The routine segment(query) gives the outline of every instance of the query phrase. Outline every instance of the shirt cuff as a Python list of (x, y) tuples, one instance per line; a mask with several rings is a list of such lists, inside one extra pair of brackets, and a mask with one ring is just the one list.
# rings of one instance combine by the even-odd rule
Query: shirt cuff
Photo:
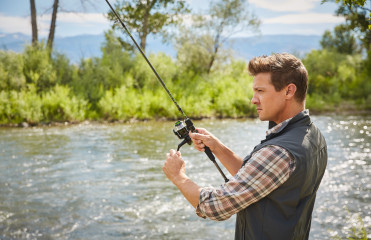
[(203, 188), (202, 188), (200, 193), (199, 202), (196, 208), (196, 214), (200, 217), (206, 219), (204, 218), (208, 218), (207, 217), (204, 211), (203, 204), (204, 201), (209, 198), (210, 192), (211, 192), (213, 188), (211, 187), (205, 187)]

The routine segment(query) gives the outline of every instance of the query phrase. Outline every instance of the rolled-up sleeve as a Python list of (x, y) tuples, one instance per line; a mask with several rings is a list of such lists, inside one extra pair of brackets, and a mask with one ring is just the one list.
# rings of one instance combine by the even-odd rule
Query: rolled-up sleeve
[(295, 160), (291, 154), (285, 149), (281, 147), (273, 145), (269, 145), (254, 153), (247, 163), (226, 183), (218, 187), (206, 187), (201, 190), (199, 203), (196, 209), (196, 214), (203, 218), (209, 218), (216, 221), (222, 221), (228, 219), (234, 214), (244, 209), (253, 203), (258, 201), (266, 196), (285, 182), (295, 169)]

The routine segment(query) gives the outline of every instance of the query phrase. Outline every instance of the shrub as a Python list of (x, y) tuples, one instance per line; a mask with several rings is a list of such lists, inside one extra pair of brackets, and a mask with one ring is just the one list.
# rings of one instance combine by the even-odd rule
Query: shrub
[(80, 121), (85, 119), (88, 104), (86, 100), (77, 97), (72, 95), (69, 88), (65, 86), (61, 86), (57, 85), (50, 91), (42, 95), (42, 110), (44, 117), (43, 121)]

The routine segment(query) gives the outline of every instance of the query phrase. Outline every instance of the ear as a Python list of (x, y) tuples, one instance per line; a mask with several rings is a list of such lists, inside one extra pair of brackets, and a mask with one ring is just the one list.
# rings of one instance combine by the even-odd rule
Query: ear
[(286, 99), (293, 99), (297, 89), (296, 85), (292, 83), (290, 83), (290, 84), (286, 86), (285, 91), (286, 89)]

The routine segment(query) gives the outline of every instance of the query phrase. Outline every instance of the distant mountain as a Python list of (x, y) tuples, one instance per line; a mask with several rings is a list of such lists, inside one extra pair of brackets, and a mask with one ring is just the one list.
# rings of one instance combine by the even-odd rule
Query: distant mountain
[(55, 44), (56, 51), (66, 54), (72, 62), (76, 63), (80, 60), (84, 58), (96, 57), (100, 57), (102, 54), (101, 49), (102, 45), (105, 40), (105, 38), (103, 34), (99, 35), (80, 35), (71, 37), (57, 38), (56, 37)]
[(20, 33), (8, 34), (6, 34), (0, 33), (0, 49), (5, 50), (11, 50), (16, 52), (20, 52), (23, 51), (24, 47), (25, 44), (30, 42), (31, 38), (31, 37)]
[[(87, 58), (97, 56), (101, 56), (101, 46), (105, 39), (103, 34), (99, 35), (81, 35), (70, 37), (56, 37), (54, 44), (55, 48), (58, 52), (63, 53), (71, 60), (71, 62), (77, 63), (81, 58)], [(0, 34), (0, 49), (5, 50), (11, 50), (17, 52), (23, 52), (25, 44), (31, 44), (31, 37), (20, 33), (15, 33), (13, 34)], [(46, 41), (46, 39), (42, 39)]]
[[(297, 55), (302, 56), (313, 49), (319, 49), (321, 36), (311, 35), (267, 35), (262, 36), (239, 38), (234, 38), (229, 41), (230, 46), (232, 46), (236, 56), (248, 60), (255, 56), (266, 55), (276, 52), (284, 52), (293, 53)], [(104, 41), (104, 34), (99, 35), (81, 35), (70, 37), (56, 37), (55, 42), (55, 49), (59, 52), (66, 54), (73, 63), (78, 63), (81, 58), (100, 57), (102, 53), (101, 48)], [(20, 33), (10, 34), (0, 34), (0, 49), (5, 50), (11, 50), (17, 52), (22, 52), (26, 43), (30, 45), (31, 37)], [(160, 39), (149, 38), (148, 41), (148, 46), (147, 48), (149, 52), (164, 52), (168, 55), (175, 57), (176, 56), (176, 52), (170, 44), (163, 44)]]

